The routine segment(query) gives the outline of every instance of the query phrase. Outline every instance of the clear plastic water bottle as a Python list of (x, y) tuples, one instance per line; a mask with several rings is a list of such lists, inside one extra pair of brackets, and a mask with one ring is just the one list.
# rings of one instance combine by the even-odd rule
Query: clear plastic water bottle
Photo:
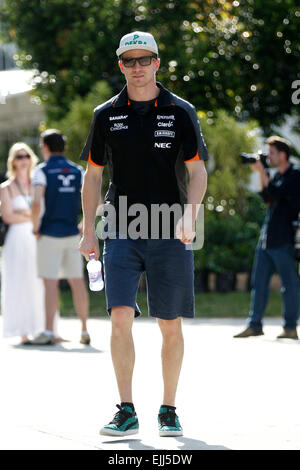
[(90, 252), (89, 255), (89, 261), (87, 264), (87, 268), (89, 279), (89, 287), (91, 291), (100, 291), (104, 288), (104, 283), (102, 277), (102, 265), (100, 260), (95, 260), (95, 252)]

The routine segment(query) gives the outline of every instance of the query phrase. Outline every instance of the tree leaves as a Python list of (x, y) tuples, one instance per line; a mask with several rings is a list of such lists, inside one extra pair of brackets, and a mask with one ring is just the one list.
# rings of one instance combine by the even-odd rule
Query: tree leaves
[(122, 35), (135, 30), (144, 30), (152, 32), (157, 40), (162, 61), (158, 77), (173, 91), (189, 100), (199, 109), (207, 111), (224, 108), (242, 120), (253, 116), (268, 133), (272, 125), (280, 123), (285, 115), (293, 113), (299, 115), (299, 108), (291, 102), (293, 80), (300, 79), (300, 72), (297, 68), (300, 55), (299, 37), (300, 23), (300, 9), (293, 0), (241, 0), (237, 1), (213, 0), (101, 0), (78, 1), (74, 0), (22, 0), (4, 0), (0, 15), (6, 39), (16, 41), (22, 54), (32, 56), (32, 60), (17, 60), (22, 67), (36, 69), (39, 76), (44, 71), (55, 78), (55, 85), (44, 79), (36, 85), (41, 98), (47, 106), (48, 115), (54, 119), (62, 118), (76, 95), (85, 96), (97, 80), (106, 79), (115, 93), (119, 91), (124, 80), (118, 70), (115, 52)]

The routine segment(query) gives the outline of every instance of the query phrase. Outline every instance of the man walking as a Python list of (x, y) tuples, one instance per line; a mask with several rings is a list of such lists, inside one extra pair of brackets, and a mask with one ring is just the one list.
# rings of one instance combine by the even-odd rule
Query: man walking
[(243, 338), (263, 335), (262, 321), (268, 300), (270, 279), (276, 270), (279, 274), (282, 282), (283, 316), (283, 331), (278, 335), (278, 339), (285, 338), (298, 339), (297, 324), (299, 313), (299, 281), (294, 254), (294, 235), (293, 222), (297, 221), (300, 208), (300, 169), (289, 162), (290, 150), (290, 145), (288, 141), (277, 136), (272, 136), (266, 140), (269, 148), (268, 155), (269, 165), (279, 170), (271, 180), (260, 161), (251, 165), (253, 170), (258, 172), (260, 179), (260, 194), (269, 206), (264, 225), (263, 225), (257, 248), (252, 275), (252, 285), (251, 304), (247, 328), (235, 336), (235, 338)]
[[(34, 232), (38, 240), (38, 275), (44, 279), (45, 293), (46, 319), (46, 330), (30, 343), (37, 345), (45, 345), (54, 344), (55, 340), (53, 332), (55, 314), (58, 309), (59, 296), (58, 281), (60, 277), (68, 279), (72, 292), (75, 307), (82, 324), (82, 329), (80, 343), (89, 345), (90, 339), (86, 325), (89, 306), (88, 295), (83, 276), (83, 267), (82, 258), (78, 250), (79, 237), (78, 216), (80, 205), (80, 193), (82, 182), (83, 168), (64, 158), (65, 139), (62, 134), (53, 128), (41, 133), (41, 148), (45, 163), (40, 164), (36, 169), (33, 177), (34, 193), (32, 213)], [(41, 203), (44, 198), (45, 204), (45, 209), (42, 219), (40, 220)]]
[[(126, 197), (131, 217), (135, 204), (142, 204), (150, 212), (155, 205), (171, 206), (177, 204), (186, 209), (169, 237), (163, 237), (161, 226), (158, 236), (151, 236), (156, 226), (149, 215), (150, 225), (144, 230), (149, 236), (130, 236), (130, 226), (126, 235), (120, 219), (124, 216), (122, 211), (117, 215), (116, 236), (105, 240), (103, 257), (104, 261), (107, 307), (112, 321), (111, 353), (121, 401), (114, 419), (100, 430), (101, 434), (122, 436), (137, 433), (139, 426), (132, 398), (132, 379), (135, 357), (132, 329), (133, 319), (141, 314), (136, 302), (136, 297), (140, 275), (145, 271), (147, 280), (149, 315), (156, 318), (162, 334), (162, 368), (164, 387), (163, 403), (158, 416), (160, 436), (182, 435), (182, 429), (175, 408), (175, 398), (183, 357), (184, 345), (181, 324), (181, 317), (193, 318), (194, 314), (193, 279), (193, 253), (185, 248), (194, 240), (196, 215), (206, 190), (206, 172), (203, 160), (208, 160), (207, 150), (203, 140), (196, 112), (192, 105), (173, 94), (155, 80), (160, 63), (157, 45), (151, 33), (135, 32), (122, 37), (117, 52), (120, 70), (124, 74), (127, 84), (119, 94), (95, 109), (91, 130), (81, 156), (88, 161), (82, 192), (83, 212), (83, 237), (80, 244), (80, 252), (88, 259), (89, 251), (94, 251), (99, 258), (98, 242), (94, 227), (95, 214), (101, 186), (104, 165), (108, 163), (110, 171), (110, 187), (105, 199), (106, 206), (112, 206), (120, 212), (121, 198)], [(186, 179), (189, 175), (189, 187), (186, 191)]]

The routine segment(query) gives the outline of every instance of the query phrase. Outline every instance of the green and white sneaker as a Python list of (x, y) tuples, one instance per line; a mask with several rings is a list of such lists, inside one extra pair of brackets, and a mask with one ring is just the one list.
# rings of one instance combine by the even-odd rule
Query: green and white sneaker
[(120, 405), (116, 405), (119, 410), (115, 415), (112, 421), (108, 424), (103, 427), (100, 431), (100, 435), (119, 436), (125, 436), (134, 434), (138, 433), (139, 429), (139, 424), (136, 412), (133, 405), (125, 402)]
[(162, 405), (160, 408), (158, 418), (159, 430), (159, 434), (161, 437), (174, 436), (183, 436), (183, 431), (179, 421), (178, 417), (175, 412), (176, 407), (166, 405)]

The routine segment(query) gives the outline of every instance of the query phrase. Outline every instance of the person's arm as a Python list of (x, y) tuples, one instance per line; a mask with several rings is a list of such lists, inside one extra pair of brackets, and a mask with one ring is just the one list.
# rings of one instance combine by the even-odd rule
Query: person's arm
[(0, 189), (1, 212), (2, 217), (4, 222), (9, 225), (14, 224), (22, 223), (30, 221), (30, 212), (26, 210), (24, 211), (14, 211), (10, 195), (9, 194), (9, 190), (7, 186), (3, 187), (3, 185)]
[(271, 198), (269, 194), (267, 189), (270, 182), (270, 178), (264, 167), (261, 162), (262, 161), (258, 161), (250, 165), (252, 171), (256, 171), (258, 173), (259, 179), (259, 194), (266, 203), (270, 203), (271, 202)]
[(207, 148), (202, 134), (199, 120), (195, 109), (192, 105), (186, 104), (182, 116), (181, 130), (182, 144), (181, 158), (182, 158), (189, 175), (189, 179), (187, 203), (183, 216), (179, 220), (176, 226), (176, 237), (181, 241), (186, 244), (192, 243), (195, 236), (195, 224), (202, 200), (205, 194), (207, 186), (207, 174), (204, 162), (209, 158)]
[(34, 185), (34, 193), (32, 207), (32, 217), (31, 215), (33, 226), (33, 231), (34, 233), (38, 238), (39, 234), (40, 218), (41, 206), (41, 202), (44, 197), (45, 193), (45, 186), (39, 185)]
[(198, 160), (196, 161), (186, 162), (185, 164), (189, 174), (188, 198), (183, 217), (178, 221), (176, 229), (176, 237), (186, 244), (191, 243), (195, 236), (195, 224), (202, 200), (203, 200), (207, 186), (207, 174), (204, 162), (203, 160)]
[(263, 165), (260, 160), (250, 165), (252, 170), (258, 172), (259, 178), (260, 192), (263, 193), (265, 188), (269, 185), (270, 179), (270, 178)]
[(97, 208), (99, 203), (101, 193), (102, 177), (104, 167), (88, 163), (84, 178), (82, 190), (82, 202), (83, 218), (82, 222), (83, 228), (83, 235), (79, 246), (79, 250), (84, 257), (89, 261), (89, 253), (94, 250), (95, 254), (95, 259), (99, 259), (99, 245), (94, 226)]
[(272, 201), (276, 201), (284, 198), (290, 201), (290, 202), (295, 208), (299, 208), (299, 197), (300, 175), (298, 172), (287, 178), (282, 180), (270, 179), (269, 175), (266, 172), (260, 161), (256, 163), (251, 165), (255, 171), (258, 171), (260, 179), (260, 194), (266, 202)]

